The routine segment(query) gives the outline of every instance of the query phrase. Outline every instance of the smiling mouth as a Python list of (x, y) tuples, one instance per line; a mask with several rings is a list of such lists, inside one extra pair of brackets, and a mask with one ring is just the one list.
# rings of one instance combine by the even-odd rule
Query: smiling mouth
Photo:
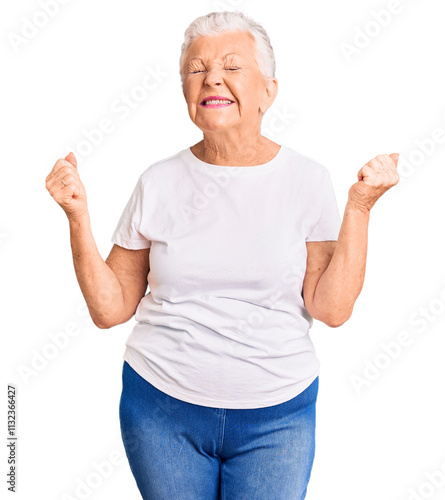
[(211, 100), (206, 100), (201, 103), (202, 106), (209, 107), (226, 106), (231, 104), (235, 101), (233, 101), (226, 99), (209, 99)]

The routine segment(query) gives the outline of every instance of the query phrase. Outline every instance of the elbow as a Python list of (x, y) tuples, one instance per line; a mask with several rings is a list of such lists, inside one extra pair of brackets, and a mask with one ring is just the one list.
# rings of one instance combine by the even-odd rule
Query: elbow
[(100, 329), (109, 329), (113, 327), (124, 323), (128, 321), (132, 316), (128, 317), (128, 316), (121, 317), (123, 316), (117, 316), (113, 315), (113, 316), (104, 317), (100, 318), (92, 318), (94, 324)]
[(323, 321), (326, 325), (332, 328), (337, 328), (341, 326), (351, 317), (352, 311), (346, 314), (340, 315), (332, 315), (328, 317), (324, 320)]
[(99, 327), (97, 328), (104, 330), (112, 328), (112, 326), (115, 326), (113, 325), (103, 325), (99, 324), (95, 326)]
[(339, 312), (331, 313), (326, 311), (320, 312), (322, 311), (313, 311), (312, 309), (308, 311), (309, 315), (314, 319), (320, 321), (329, 327), (333, 328), (337, 328), (343, 325), (350, 317), (352, 313), (344, 314), (340, 314)]
[(343, 319), (332, 318), (334, 319), (331, 319), (323, 321), (325, 324), (331, 328), (337, 328), (343, 325), (347, 320), (348, 319), (341, 320)]
[(98, 329), (103, 329), (103, 330), (112, 328), (114, 325), (108, 322), (94, 318), (92, 318), (92, 320), (96, 327), (100, 328)]

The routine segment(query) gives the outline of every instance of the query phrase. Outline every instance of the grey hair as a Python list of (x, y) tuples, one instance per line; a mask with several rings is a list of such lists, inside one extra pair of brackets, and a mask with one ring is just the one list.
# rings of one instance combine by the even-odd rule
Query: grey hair
[(221, 12), (214, 12), (198, 17), (189, 25), (184, 34), (184, 42), (181, 47), (180, 64), (180, 69), (181, 81), (183, 84), (183, 76), (182, 69), (185, 52), (194, 41), (201, 36), (212, 36), (223, 32), (234, 31), (248, 32), (255, 38), (256, 58), (261, 74), (266, 77), (275, 77), (276, 65), (273, 49), (268, 34), (261, 24), (257, 23), (250, 17), (239, 11), (223, 11)]

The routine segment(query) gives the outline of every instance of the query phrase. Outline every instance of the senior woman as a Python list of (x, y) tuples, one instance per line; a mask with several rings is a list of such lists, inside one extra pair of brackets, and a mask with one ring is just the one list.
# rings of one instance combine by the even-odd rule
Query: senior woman
[(85, 191), (72, 153), (57, 161), (46, 181), (47, 189), (68, 215), (75, 272), (95, 325), (106, 329), (128, 321), (135, 314), (136, 323), (126, 343), (120, 411), (121, 432), (130, 466), (143, 499), (305, 499), (315, 452), (315, 408), (318, 391), (319, 363), (308, 333), (314, 318), (333, 328), (341, 325), (350, 317), (364, 280), (370, 210), (380, 196), (398, 181), (397, 154), (377, 156), (358, 171), (358, 181), (351, 186), (342, 221), (328, 170), (313, 159), (261, 136), (261, 119), (277, 95), (274, 55), (269, 38), (262, 26), (240, 12), (214, 12), (196, 19), (186, 30), (180, 61), (180, 72), (190, 119), (204, 132), (202, 141), (150, 166), (141, 173), (111, 239), (115, 243), (105, 263), (100, 256), (91, 231)]

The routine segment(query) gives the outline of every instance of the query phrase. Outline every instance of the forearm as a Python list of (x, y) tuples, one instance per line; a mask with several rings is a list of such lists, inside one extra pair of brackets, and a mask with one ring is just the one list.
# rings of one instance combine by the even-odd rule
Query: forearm
[(117, 317), (122, 316), (124, 309), (124, 303), (122, 289), (117, 277), (110, 267), (105, 263), (98, 250), (92, 233), (89, 214), (80, 220), (70, 221), (70, 236), (74, 267), (79, 285), (88, 307), (92, 320), (98, 327), (105, 328)]
[(342, 324), (351, 316), (354, 304), (362, 289), (364, 281), (366, 264), (369, 218), (370, 212), (358, 208), (348, 201), (346, 207), (335, 250), (328, 266), (320, 278), (316, 287), (313, 301), (315, 310), (322, 311), (325, 322), (334, 326), (338, 326)]

